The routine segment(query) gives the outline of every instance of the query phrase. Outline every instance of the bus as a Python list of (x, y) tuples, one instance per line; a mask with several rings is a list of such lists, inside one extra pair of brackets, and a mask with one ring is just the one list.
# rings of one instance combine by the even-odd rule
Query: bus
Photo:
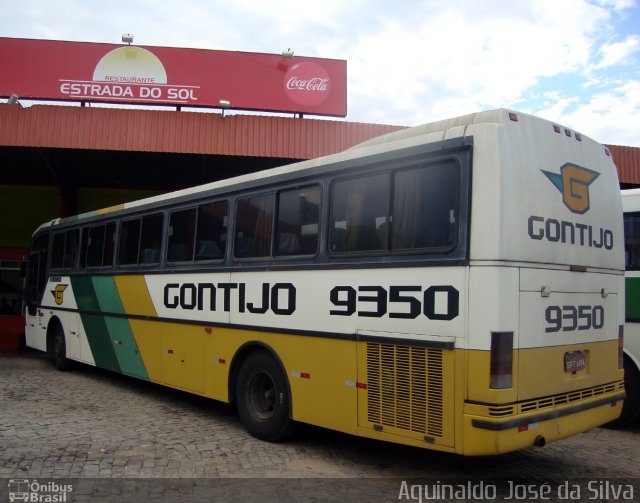
[(613, 422), (613, 426), (626, 426), (640, 419), (640, 189), (622, 190), (622, 200), (624, 216), (625, 256), (625, 289), (625, 323), (624, 360), (625, 386), (627, 395), (620, 418)]
[(624, 261), (621, 199), (616, 170), (608, 149), (577, 132), (526, 114), (500, 108), (411, 128), (370, 140), (340, 153), (45, 223), (35, 231), (26, 268), (26, 345), (49, 353), (60, 371), (81, 362), (236, 405), (240, 420), (249, 433), (264, 441), (280, 441), (290, 437), (300, 422), (369, 438), (467, 455), (488, 455), (537, 446), (610, 422), (619, 416), (625, 394), (622, 359), (624, 291)]

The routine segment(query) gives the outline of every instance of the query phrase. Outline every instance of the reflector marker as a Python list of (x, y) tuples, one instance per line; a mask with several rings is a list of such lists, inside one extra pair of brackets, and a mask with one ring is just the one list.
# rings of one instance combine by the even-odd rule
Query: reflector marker
[(163, 351), (167, 354), (172, 354), (174, 353), (173, 349), (167, 349)]
[(211, 359), (213, 363), (224, 364), (226, 363), (226, 360), (222, 358), (215, 358), (215, 357)]
[(345, 384), (347, 387), (351, 387), (361, 389), (367, 389), (367, 384), (365, 383), (358, 382), (349, 380), (345, 380)]
[(292, 374), (293, 377), (301, 378), (306, 379), (310, 379), (310, 374), (308, 373), (293, 371)]
[(115, 343), (117, 345), (123, 345), (124, 341), (123, 343), (123, 340), (116, 340)]
[(537, 422), (519, 426), (518, 428), (518, 432), (524, 432), (530, 430), (536, 429), (539, 427), (539, 423)]

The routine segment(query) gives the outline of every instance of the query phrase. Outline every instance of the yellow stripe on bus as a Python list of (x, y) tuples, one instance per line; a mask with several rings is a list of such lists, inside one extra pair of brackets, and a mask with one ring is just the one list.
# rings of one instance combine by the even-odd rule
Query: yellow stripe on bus
[[(162, 383), (161, 347), (159, 333), (159, 327), (161, 323), (135, 319), (129, 319), (130, 326), (150, 380), (158, 383)], [(117, 276), (114, 278), (122, 303), (125, 313), (131, 315), (157, 317), (157, 313), (150, 296), (144, 276), (140, 275)]]
[(124, 209), (124, 204), (120, 204), (109, 207), (100, 209), (95, 212), (99, 215), (106, 214), (112, 212)]
[(137, 315), (157, 317), (157, 313), (150, 296), (146, 282), (143, 275), (121, 275), (114, 277), (116, 284), (124, 309), (125, 313), (132, 315)]

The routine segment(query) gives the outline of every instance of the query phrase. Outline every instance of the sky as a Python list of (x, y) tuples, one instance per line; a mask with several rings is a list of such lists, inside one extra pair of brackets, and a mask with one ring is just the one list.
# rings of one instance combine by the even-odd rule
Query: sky
[(136, 45), (196, 48), (281, 54), (283, 49), (292, 48), (296, 55), (347, 60), (347, 121), (413, 126), (483, 110), (504, 107), (546, 118), (589, 136), (602, 143), (640, 147), (640, 0), (207, 0), (160, 2), (156, 0), (107, 0), (100, 2), (84, 0), (0, 0), (0, 36), (10, 37), (112, 43), (121, 43), (121, 33), (133, 33)]

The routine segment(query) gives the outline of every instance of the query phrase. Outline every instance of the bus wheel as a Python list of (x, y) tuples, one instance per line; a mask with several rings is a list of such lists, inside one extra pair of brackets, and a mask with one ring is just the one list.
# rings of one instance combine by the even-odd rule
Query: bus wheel
[(65, 371), (71, 369), (71, 361), (66, 356), (66, 345), (64, 332), (61, 325), (57, 324), (54, 328), (52, 342), (52, 356), (53, 362), (56, 368), (61, 371)]
[(624, 401), (621, 414), (619, 418), (605, 425), (610, 428), (620, 428), (631, 424), (640, 418), (640, 373), (634, 363), (625, 355), (624, 360), (625, 387), (626, 397)]
[(288, 389), (287, 379), (280, 366), (273, 357), (264, 351), (257, 351), (250, 354), (242, 363), (238, 373), (236, 392), (236, 398), (239, 415), (243, 424), (250, 434), (262, 440), (275, 442), (284, 440), (292, 435), (296, 424), (290, 417), (291, 398)]

